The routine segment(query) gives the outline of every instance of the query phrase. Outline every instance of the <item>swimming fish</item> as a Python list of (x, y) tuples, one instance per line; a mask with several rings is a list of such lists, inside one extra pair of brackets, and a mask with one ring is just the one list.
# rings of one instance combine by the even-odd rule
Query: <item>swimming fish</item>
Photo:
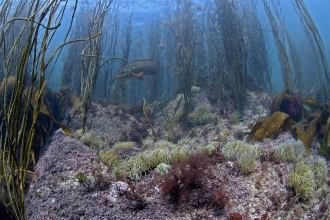
[(144, 77), (142, 76), (156, 74), (158, 71), (158, 66), (156, 62), (151, 60), (137, 60), (128, 64), (122, 68), (122, 69), (116, 76), (117, 79), (127, 80), (134, 79), (144, 80)]

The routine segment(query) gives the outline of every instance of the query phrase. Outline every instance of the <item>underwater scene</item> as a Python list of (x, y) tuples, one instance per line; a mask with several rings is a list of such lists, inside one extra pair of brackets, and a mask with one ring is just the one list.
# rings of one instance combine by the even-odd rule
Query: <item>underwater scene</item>
[(1, 0), (0, 5), (0, 107), (0, 220), (55, 220), (98, 219), (223, 220), (330, 220), (330, 215), (330, 68), (330, 1), (326, 0), (33, 0)]

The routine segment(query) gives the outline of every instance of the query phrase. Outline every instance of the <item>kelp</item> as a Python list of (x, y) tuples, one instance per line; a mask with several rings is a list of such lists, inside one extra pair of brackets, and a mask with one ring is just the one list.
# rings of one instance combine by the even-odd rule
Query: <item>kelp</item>
[(320, 101), (311, 97), (307, 97), (301, 100), (302, 104), (303, 104), (311, 108), (318, 110), (324, 111), (325, 109), (325, 108)]
[(249, 141), (258, 141), (260, 142), (267, 138), (273, 138), (283, 131), (290, 131), (295, 134), (298, 140), (301, 140), (304, 145), (305, 149), (305, 154), (310, 156), (310, 147), (314, 137), (317, 130), (317, 120), (315, 119), (309, 122), (302, 124), (297, 124), (294, 120), (290, 119), (288, 115), (283, 112), (275, 112), (263, 121), (255, 123), (251, 130), (250, 134)]
[(279, 24), (277, 23), (275, 18), (270, 8), (269, 4), (266, 0), (262, 0), (265, 10), (270, 22), (274, 39), (280, 63), (281, 69), (282, 78), (285, 86), (289, 88), (292, 84), (292, 71), (291, 73), (289, 58), (286, 51), (285, 43), (282, 39), (282, 31), (279, 27)]
[(257, 122), (253, 127), (250, 133), (249, 141), (262, 141), (266, 138), (275, 137), (282, 131), (282, 126), (285, 125), (285, 120), (290, 116), (282, 112), (276, 112), (271, 115), (271, 116), (267, 118), (262, 122)]
[(284, 96), (287, 94), (289, 94), (289, 92), (288, 88), (284, 88), (275, 98), (272, 103), (271, 108), (270, 114), (274, 113), (275, 112), (279, 111), (280, 107), (282, 101)]
[[(57, 60), (62, 48), (68, 43), (67, 38), (71, 28), (71, 24), (78, 2), (76, 0), (73, 6), (72, 16), (67, 21), (69, 27), (64, 37), (63, 43), (50, 52), (49, 48), (64, 15), (65, 10), (68, 5), (68, 1), (54, 0), (49, 0), (41, 1), (37, 0), (35, 1), (22, 1), (24, 8), (23, 13), (19, 12), (12, 17), (13, 13), (9, 13), (8, 17), (4, 17), (1, 21), (3, 33), (9, 33), (0, 37), (2, 47), (0, 48), (3, 59), (2, 67), (4, 79), (3, 87), (0, 125), (1, 129), (0, 136), (1, 141), (0, 152), (0, 202), (14, 215), (16, 219), (25, 219), (25, 195), (27, 183), (27, 176), (29, 175), (32, 163), (36, 162), (35, 157), (35, 144), (38, 139), (37, 133), (42, 132), (47, 133), (43, 126), (44, 124), (39, 123), (40, 117), (47, 117), (40, 114), (40, 109), (44, 108), (42, 102), (42, 92), (45, 87), (46, 81), (46, 71), (52, 70), (53, 60)], [(13, 11), (16, 7), (20, 7), (13, 3)], [(0, 11), (4, 10), (3, 5), (0, 5)], [(9, 77), (15, 75), (15, 80)]]
[(306, 155), (310, 155), (310, 147), (316, 132), (317, 120), (315, 119), (303, 125), (297, 124), (297, 123), (292, 127), (296, 134), (298, 139), (304, 144), (305, 149), (305, 153)]
[(303, 105), (304, 103), (317, 105), (316, 101), (311, 101), (314, 99), (310, 98), (306, 98), (301, 101), (300, 100), (297, 94), (292, 93), (289, 88), (284, 88), (275, 98), (272, 103), (271, 108), (270, 114), (275, 113), (273, 112), (281, 111), (286, 113), (290, 115), (291, 119), (292, 119), (297, 122), (298, 122), (303, 119), (311, 120), (313, 119), (312, 117)]
[(263, 120), (257, 122), (252, 126), (250, 128), (251, 130), (249, 134), (249, 141), (262, 141), (266, 138), (272, 138), (276, 136), (283, 131), (291, 131), (295, 137), (303, 143), (305, 148), (305, 154), (310, 156), (310, 147), (315, 135), (318, 134), (322, 138), (323, 136), (323, 141), (329, 145), (330, 145), (330, 101), (328, 101), (325, 107), (317, 100), (313, 98), (308, 97), (304, 98), (301, 104), (304, 104), (314, 109), (323, 110), (320, 116), (316, 117), (312, 115), (301, 105), (301, 110), (302, 118), (298, 123), (286, 113), (280, 111), (283, 100), (289, 99), (294, 94), (290, 93), (289, 89), (285, 88), (275, 97), (272, 103), (271, 108), (271, 115)]
[[(80, 104), (79, 98), (74, 94), (69, 91), (65, 88), (62, 88), (59, 93), (52, 92), (48, 87), (44, 86), (43, 91), (42, 89), (41, 95), (40, 110), (39, 115), (42, 114), (46, 116), (53, 122), (61, 127), (64, 132), (68, 135), (72, 135), (72, 131), (65, 125), (59, 122), (58, 121), (60, 117), (68, 107), (78, 108)], [(0, 95), (3, 96), (4, 94), (4, 85), (6, 80), (7, 86), (6, 97), (7, 101), (11, 100), (14, 87), (16, 81), (16, 77), (12, 76), (7, 79), (3, 80), (0, 85)], [(32, 96), (30, 102), (30, 109), (32, 112), (36, 105), (36, 98), (38, 89), (34, 87), (27, 87), (23, 92), (23, 97), (27, 97), (29, 91), (32, 91)], [(3, 100), (1, 100), (0, 103), (3, 106), (8, 106), (9, 103), (3, 103)], [(21, 105), (23, 106), (27, 99), (23, 98)], [(40, 117), (38, 118), (39, 122), (37, 123), (42, 123), (42, 118)], [(49, 126), (42, 125), (44, 128)]]
[(320, 33), (319, 32), (303, 0), (291, 0), (292, 3), (299, 17), (304, 29), (307, 36), (309, 38), (312, 45), (311, 46), (316, 49), (316, 54), (320, 57), (324, 75), (325, 82), (326, 83), (322, 82), (320, 83), (323, 84), (323, 94), (329, 94), (330, 76), (328, 64), (326, 56), (325, 50)]

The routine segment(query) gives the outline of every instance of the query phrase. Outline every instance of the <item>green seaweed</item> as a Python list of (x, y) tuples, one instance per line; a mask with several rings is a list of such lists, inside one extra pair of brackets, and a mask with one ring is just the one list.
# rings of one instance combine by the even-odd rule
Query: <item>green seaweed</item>
[(228, 160), (237, 160), (237, 162), (240, 168), (243, 173), (248, 173), (252, 172), (255, 168), (258, 160), (260, 156), (260, 153), (258, 145), (252, 145), (240, 140), (236, 140), (229, 142), (222, 148), (222, 152)]
[(325, 183), (327, 176), (328, 171), (327, 164), (324, 158), (320, 157), (318, 157), (314, 159), (313, 169), (315, 178), (315, 183), (318, 188), (322, 186)]
[(326, 140), (324, 140), (320, 139), (319, 141), (320, 147), (318, 151), (319, 155), (323, 156), (328, 160), (330, 160), (330, 146)]
[[(115, 166), (114, 165), (113, 175), (116, 179), (122, 176), (137, 180), (141, 178), (144, 173), (150, 169), (154, 169), (160, 164), (173, 164), (173, 163), (185, 160), (192, 154), (200, 153), (201, 151), (206, 152), (212, 152), (215, 146), (219, 144), (218, 142), (213, 142), (207, 145), (194, 148), (191, 148), (188, 139), (183, 139), (180, 144), (175, 145), (167, 141), (159, 141), (155, 143), (155, 148), (146, 150), (132, 157), (122, 161)], [(158, 142), (161, 142), (160, 146), (156, 146)]]
[(297, 196), (301, 197), (304, 201), (309, 201), (313, 199), (314, 197), (315, 190), (317, 186), (314, 181), (315, 176), (313, 171), (310, 166), (310, 162), (302, 160), (297, 163), (294, 167), (294, 169), (292, 173), (289, 178), (289, 186), (294, 188), (295, 191)]
[(118, 152), (119, 151), (132, 149), (134, 146), (134, 142), (116, 142), (113, 147), (114, 148), (112, 148), (114, 152)]
[(82, 184), (88, 181), (88, 179), (86, 175), (84, 173), (80, 172), (76, 174), (76, 177), (79, 183)]
[(112, 167), (117, 165), (121, 162), (121, 158), (114, 152), (111, 150), (103, 150), (99, 152), (99, 157), (102, 163), (107, 164), (105, 165), (110, 166)]
[(197, 151), (199, 152), (197, 153), (205, 153), (207, 155), (211, 155), (215, 150), (217, 145), (218, 147), (219, 143), (220, 142), (212, 142), (206, 145), (203, 145), (199, 147), (198, 147)]
[(241, 171), (246, 174), (249, 173), (253, 172), (256, 166), (257, 162), (253, 157), (253, 156), (250, 152), (246, 152), (244, 153), (238, 157), (237, 162), (239, 166)]
[(104, 143), (103, 142), (100, 138), (96, 137), (94, 133), (92, 132), (87, 132), (85, 133), (84, 133), (80, 139), (82, 143), (94, 149), (98, 150), (102, 148)]
[(199, 107), (196, 107), (195, 111), (189, 114), (188, 119), (191, 124), (195, 126), (200, 126), (208, 124), (216, 124), (218, 119), (217, 115), (215, 114), (210, 113), (208, 109), (203, 107), (197, 106)]
[(275, 154), (280, 160), (291, 163), (299, 160), (303, 157), (304, 153), (304, 146), (302, 142), (301, 141), (297, 141), (294, 139), (290, 139), (280, 144), (275, 148)]
[(241, 120), (242, 115), (240, 111), (237, 111), (233, 112), (230, 116), (230, 124), (234, 125), (238, 125), (240, 122), (240, 118)]
[(155, 169), (155, 172), (160, 174), (161, 175), (167, 174), (171, 167), (169, 164), (164, 163), (160, 163)]

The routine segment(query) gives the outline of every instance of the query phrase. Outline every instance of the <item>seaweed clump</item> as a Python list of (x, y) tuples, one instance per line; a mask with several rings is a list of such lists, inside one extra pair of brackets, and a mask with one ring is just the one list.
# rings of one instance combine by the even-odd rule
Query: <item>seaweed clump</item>
[(201, 107), (195, 107), (197, 108), (193, 111), (195, 112), (190, 113), (188, 117), (190, 123), (195, 126), (205, 125), (211, 123), (215, 125), (217, 123), (218, 119), (216, 114), (211, 114), (213, 113), (209, 112), (207, 108)]
[(94, 133), (92, 132), (87, 132), (83, 134), (80, 139), (82, 143), (94, 149), (98, 150), (102, 148), (104, 143), (103, 142), (100, 138), (96, 137)]
[(320, 147), (318, 151), (319, 155), (323, 156), (328, 160), (330, 160), (330, 146), (327, 142), (326, 140), (321, 140), (323, 139), (319, 140)]
[(294, 139), (290, 139), (278, 145), (275, 150), (275, 155), (281, 160), (287, 162), (294, 162), (299, 160), (303, 158), (304, 152), (304, 146), (302, 142)]
[(285, 120), (290, 116), (283, 112), (274, 112), (272, 115), (267, 118), (262, 122), (256, 122), (250, 133), (250, 141), (257, 141), (261, 142), (262, 141), (266, 138), (274, 137), (278, 135), (282, 130), (281, 129), (285, 124)]
[(190, 205), (196, 207), (202, 207), (206, 205), (210, 205), (218, 209), (216, 211), (221, 211), (229, 201), (229, 197), (225, 191), (224, 187), (220, 185), (207, 180), (211, 177), (211, 173), (208, 167), (210, 165), (209, 158), (206, 154), (197, 154), (195, 155), (191, 155), (187, 160), (175, 163), (171, 167), (170, 171), (162, 177), (160, 187), (164, 198), (168, 199), (172, 203), (176, 205)]
[(318, 157), (313, 160), (302, 160), (295, 164), (293, 171), (289, 178), (289, 186), (294, 188), (297, 195), (305, 201), (311, 201), (314, 197), (315, 189), (321, 187), (324, 183), (326, 181), (328, 169), (327, 171), (327, 164), (323, 158)]
[(114, 167), (113, 174), (114, 178), (127, 177), (134, 180), (139, 180), (148, 170), (156, 168), (160, 163), (168, 164), (172, 164), (178, 162), (183, 161), (188, 159), (190, 155), (201, 153), (211, 154), (214, 150), (218, 143), (214, 142), (201, 146), (194, 146), (195, 143), (186, 139), (181, 141), (176, 145), (169, 142), (161, 140), (155, 143), (154, 142), (154, 147), (146, 150), (133, 156), (121, 161)]
[(237, 162), (240, 168), (243, 173), (248, 173), (253, 172), (257, 164), (257, 160), (259, 159), (260, 155), (259, 147), (256, 145), (252, 145), (239, 140), (233, 140), (235, 141), (228, 142), (222, 149), (223, 154), (229, 159), (232, 160), (237, 160)]

